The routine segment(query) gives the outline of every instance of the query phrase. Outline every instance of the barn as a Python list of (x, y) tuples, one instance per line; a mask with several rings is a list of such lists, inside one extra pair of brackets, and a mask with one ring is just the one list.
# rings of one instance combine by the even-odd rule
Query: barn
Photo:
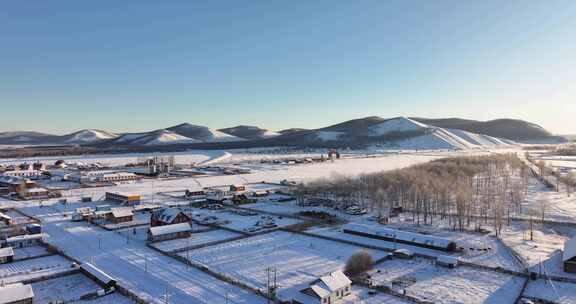
[(176, 224), (162, 226), (150, 227), (148, 231), (148, 241), (161, 241), (174, 239), (179, 238), (183, 238), (190, 237), (192, 229), (189, 223), (182, 223)]

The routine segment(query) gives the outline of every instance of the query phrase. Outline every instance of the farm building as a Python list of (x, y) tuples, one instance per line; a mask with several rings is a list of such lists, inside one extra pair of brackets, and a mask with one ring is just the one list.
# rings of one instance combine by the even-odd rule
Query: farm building
[(186, 190), (185, 194), (186, 198), (194, 200), (206, 199), (207, 195), (205, 191), (201, 190), (197, 191), (194, 191)]
[(450, 240), (423, 234), (404, 231), (386, 228), (372, 228), (367, 226), (356, 224), (348, 224), (344, 226), (343, 232), (346, 233), (369, 238), (404, 244), (437, 250), (451, 252), (457, 249), (456, 243)]
[(181, 223), (179, 224), (175, 224), (162, 226), (150, 227), (148, 231), (148, 241), (160, 241), (173, 239), (180, 238), (190, 237), (192, 229), (189, 223)]
[(130, 194), (120, 193), (106, 192), (105, 197), (106, 200), (112, 201), (127, 205), (135, 205), (139, 204), (141, 200), (141, 196), (137, 194)]
[(182, 211), (176, 208), (165, 208), (154, 211), (151, 215), (150, 224), (152, 227), (169, 225), (182, 223), (186, 223), (190, 222), (190, 217), (182, 212)]
[(564, 247), (563, 257), (564, 271), (570, 273), (576, 273), (576, 237), (565, 242)]
[(114, 173), (104, 173), (96, 176), (95, 180), (101, 182), (122, 182), (135, 181), (139, 179), (140, 177), (133, 173), (125, 172), (116, 172)]
[(99, 285), (103, 288), (107, 290), (116, 286), (117, 281), (113, 278), (95, 266), (90, 263), (82, 263), (80, 267), (81, 272), (93, 280)]
[(450, 268), (454, 268), (458, 266), (459, 261), (457, 257), (452, 256), (448, 256), (442, 255), (444, 256), (438, 256), (436, 259), (436, 265), (442, 266)]
[(14, 253), (12, 247), (7, 247), (5, 248), (1, 248), (0, 251), (0, 264), (10, 263), (13, 262), (14, 257)]
[(43, 234), (34, 234), (32, 235), (23, 235), (11, 237), (6, 239), (3, 244), (2, 247), (22, 248), (34, 246), (41, 243), (43, 238)]
[(338, 303), (345, 297), (351, 294), (351, 280), (341, 271), (336, 271), (320, 278), (312, 283), (307, 287), (301, 290), (300, 289), (300, 294), (296, 295), (292, 302), (293, 303), (306, 304), (311, 303), (326, 304), (328, 303), (333, 304)]
[(21, 283), (16, 283), (18, 284), (13, 284), (1, 287), (0, 288), (0, 304), (33, 304), (34, 294), (31, 285), (25, 285)]
[(117, 208), (111, 208), (111, 213), (109, 213), (109, 220), (114, 223), (120, 223), (129, 222), (133, 220), (133, 213), (132, 208), (128, 207), (121, 207)]

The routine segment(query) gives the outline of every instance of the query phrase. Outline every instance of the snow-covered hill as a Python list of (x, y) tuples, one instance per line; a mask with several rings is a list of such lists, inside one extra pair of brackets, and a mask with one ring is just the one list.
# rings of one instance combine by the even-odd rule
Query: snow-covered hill
[(395, 138), (388, 141), (381, 141), (380, 144), (393, 147), (407, 149), (471, 149), (494, 148), (501, 148), (516, 145), (513, 141), (465, 131), (457, 129), (448, 129), (430, 126), (405, 117), (400, 117), (391, 119), (370, 127), (369, 132), (370, 136), (384, 136), (392, 134), (408, 134), (403, 138)]
[(118, 137), (118, 135), (113, 133), (101, 130), (93, 129), (82, 130), (68, 135), (65, 135), (63, 141), (67, 143), (88, 143), (105, 140), (113, 139)]
[(133, 139), (130, 143), (133, 144), (150, 146), (154, 145), (177, 144), (184, 144), (195, 143), (200, 142), (194, 139), (189, 138), (168, 130), (158, 130)]
[(275, 137), (280, 135), (280, 133), (275, 132), (255, 126), (240, 125), (235, 127), (221, 129), (217, 130), (229, 135), (245, 139), (261, 139)]
[(193, 125), (188, 123), (184, 123), (167, 129), (168, 130), (188, 138), (196, 140), (200, 142), (208, 143), (215, 142), (221, 142), (240, 141), (244, 139), (238, 137), (227, 134), (220, 131), (216, 130), (203, 126)]

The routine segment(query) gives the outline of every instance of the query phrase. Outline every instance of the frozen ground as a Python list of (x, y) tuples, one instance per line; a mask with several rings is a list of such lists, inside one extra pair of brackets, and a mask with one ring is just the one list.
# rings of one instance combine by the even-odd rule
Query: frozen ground
[(405, 289), (407, 294), (436, 303), (449, 304), (464, 303), (468, 304), (477, 303), (491, 303), (495, 304), (506, 303), (513, 303), (521, 290), (524, 279), (494, 272), (479, 270), (462, 266), (454, 269), (450, 269), (434, 265), (430, 260), (416, 258), (412, 260), (393, 259), (384, 262), (371, 272), (374, 283), (386, 285), (390, 281), (396, 290), (401, 291)]
[(5, 283), (14, 283), (41, 277), (47, 275), (51, 275), (70, 270), (72, 266), (71, 262), (58, 255), (49, 256), (5, 264), (0, 264), (0, 280)]
[(542, 299), (556, 303), (563, 304), (572, 304), (576, 303), (576, 285), (567, 283), (553, 282), (541, 280), (535, 281), (530, 281), (524, 294), (525, 297), (530, 298)]
[(172, 251), (193, 246), (196, 246), (213, 242), (220, 241), (240, 236), (242, 235), (240, 234), (225, 230), (217, 229), (205, 232), (193, 233), (191, 237), (172, 240), (154, 243), (154, 247), (164, 251)]
[(91, 293), (93, 293), (100, 289), (98, 285), (82, 274), (74, 274), (62, 277), (34, 283), (32, 285), (35, 296), (34, 303), (39, 304), (46, 304), (55, 303), (58, 301), (68, 302), (69, 301), (76, 301), (76, 303), (85, 304), (115, 303), (122, 304), (128, 304), (133, 302), (128, 299), (117, 292), (98, 299), (90, 300), (79, 300), (81, 296)]
[[(343, 268), (348, 257), (361, 248), (285, 232), (273, 232), (267, 234), (196, 250), (188, 255), (190, 259), (206, 266), (215, 271), (231, 276), (256, 288), (265, 288), (267, 280), (266, 267), (273, 267), (277, 269), (277, 282), (283, 288), (289, 288), (299, 284), (311, 282), (319, 276)], [(375, 259), (382, 258), (386, 254), (379, 252), (372, 252)], [(186, 253), (182, 253), (181, 256), (186, 257)]]
[(167, 289), (171, 296), (171, 303), (202, 303), (207, 299), (212, 299), (217, 302), (224, 302), (227, 294), (230, 303), (263, 303), (264, 300), (248, 292), (218, 280), (193, 268), (188, 267), (147, 247), (143, 241), (135, 240), (127, 242), (127, 238), (121, 233), (105, 231), (86, 222), (76, 223), (70, 221), (58, 214), (49, 213), (50, 208), (37, 208), (34, 210), (48, 213), (38, 215), (45, 221), (44, 231), (49, 235), (48, 242), (52, 243), (80, 261), (91, 261), (98, 267), (117, 279), (121, 283), (152, 303), (163, 303), (161, 299)]

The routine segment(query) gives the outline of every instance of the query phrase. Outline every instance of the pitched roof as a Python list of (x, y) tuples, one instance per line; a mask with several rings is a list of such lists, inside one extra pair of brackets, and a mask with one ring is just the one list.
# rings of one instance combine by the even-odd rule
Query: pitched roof
[(156, 236), (169, 234), (183, 232), (187, 232), (192, 230), (190, 224), (188, 223), (178, 223), (180, 224), (176, 224), (161, 226), (151, 227), (150, 226), (149, 231), (152, 236)]
[(34, 298), (34, 294), (31, 285), (24, 285), (19, 283), (17, 284), (9, 285), (4, 287), (0, 287), (0, 304), (18, 302), (27, 299)]
[(99, 281), (104, 284), (108, 284), (112, 282), (116, 282), (115, 279), (110, 276), (95, 266), (90, 263), (82, 263), (80, 267), (85, 271), (94, 277)]
[(111, 210), (113, 217), (117, 218), (124, 217), (129, 217), (133, 216), (133, 213), (131, 208), (127, 207), (119, 207), (117, 208), (111, 208)]
[(342, 271), (338, 270), (320, 278), (320, 281), (324, 283), (328, 288), (331, 292), (333, 292), (353, 283), (351, 281)]
[(575, 257), (576, 257), (576, 237), (573, 238), (565, 242), (564, 247), (563, 258), (563, 262), (565, 262)]
[(166, 223), (171, 223), (182, 211), (176, 208), (164, 208), (159, 210), (158, 210), (153, 213), (153, 218), (159, 221)]

